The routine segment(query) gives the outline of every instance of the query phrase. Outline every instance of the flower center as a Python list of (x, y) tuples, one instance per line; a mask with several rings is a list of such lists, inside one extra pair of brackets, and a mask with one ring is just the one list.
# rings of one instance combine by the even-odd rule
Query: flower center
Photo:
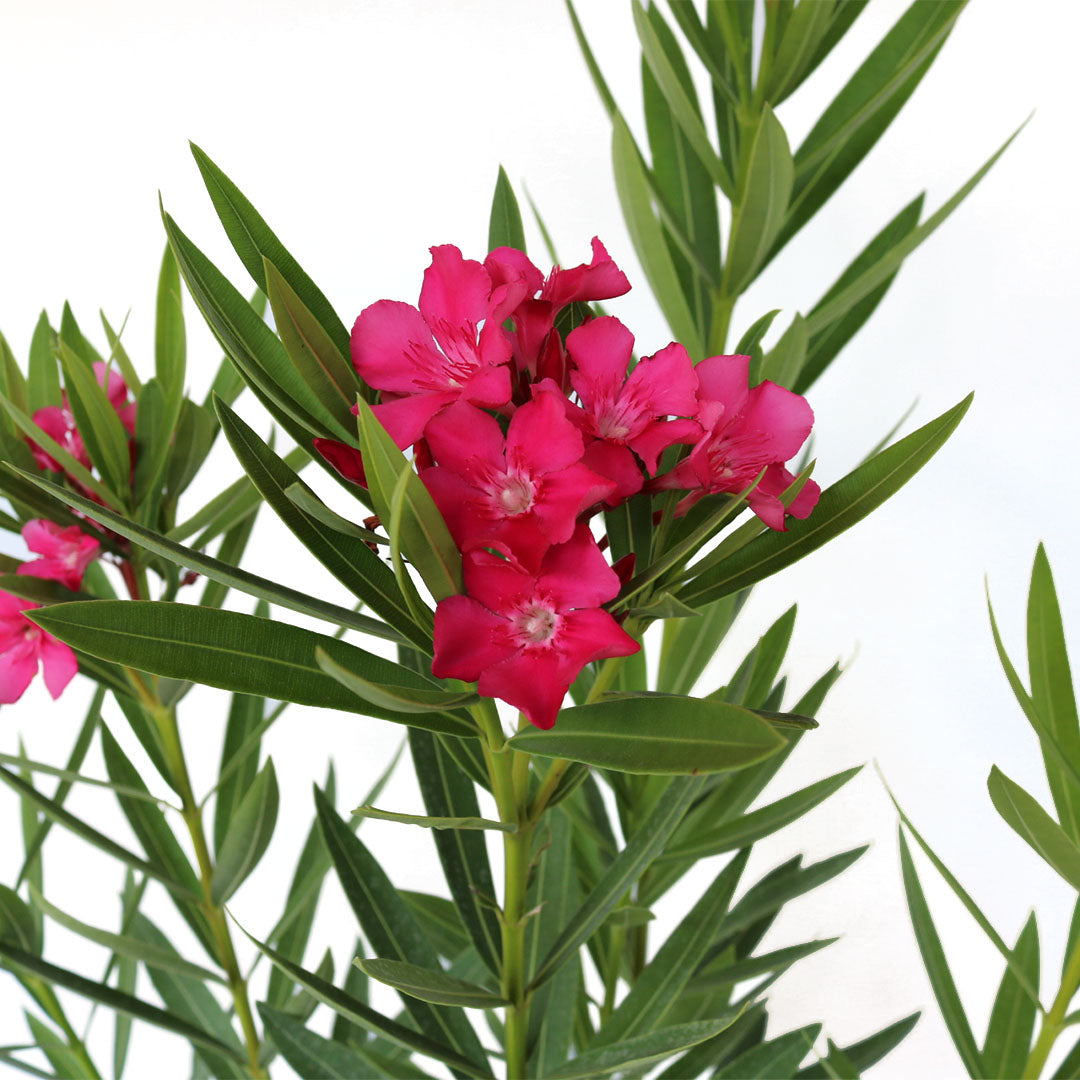
[(594, 429), (598, 437), (602, 439), (618, 442), (625, 440), (630, 434), (637, 419), (636, 410), (631, 403), (624, 399), (620, 399), (602, 412), (596, 417)]
[(550, 641), (556, 633), (560, 622), (560, 616), (554, 609), (539, 601), (534, 601), (519, 612), (514, 619), (520, 642), (523, 646), (542, 645)]
[(531, 509), (535, 493), (534, 485), (528, 477), (519, 475), (507, 474), (502, 479), (501, 486), (496, 493), (496, 501), (499, 508), (506, 516), (515, 516)]

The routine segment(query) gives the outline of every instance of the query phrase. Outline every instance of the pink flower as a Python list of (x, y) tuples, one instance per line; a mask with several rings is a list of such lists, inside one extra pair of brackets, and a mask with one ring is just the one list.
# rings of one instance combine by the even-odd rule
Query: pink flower
[(371, 386), (383, 391), (381, 404), (373, 409), (400, 448), (410, 446), (420, 438), (429, 419), (458, 399), (489, 409), (507, 405), (511, 398), (510, 343), (501, 323), (526, 294), (527, 284), (520, 279), (494, 284), (481, 263), (464, 259), (457, 248), (447, 244), (431, 248), (432, 264), (425, 272), (418, 309), (402, 302), (381, 300), (361, 311), (352, 331), (352, 359), (357, 372)]
[(569, 542), (549, 548), (537, 574), (480, 548), (465, 554), (464, 569), (467, 594), (442, 599), (435, 612), (433, 674), (440, 678), (455, 678), (478, 683), (478, 691), (485, 696), (499, 698), (521, 709), (536, 727), (552, 728), (566, 692), (586, 664), (601, 658), (631, 655), (641, 648), (599, 605), (615, 597), (620, 587), (618, 577), (606, 563), (587, 526), (579, 524)]
[(28, 522), (22, 529), (23, 537), (31, 551), (44, 557), (23, 564), (18, 567), (17, 573), (58, 581), (69, 589), (79, 590), (87, 566), (100, 554), (100, 542), (85, 534), (76, 526), (64, 528), (50, 521), (37, 519)]
[(615, 485), (580, 463), (583, 450), (582, 436), (566, 416), (563, 395), (544, 390), (514, 413), (505, 436), (495, 418), (467, 403), (456, 402), (428, 423), (424, 436), (437, 465), (420, 473), (462, 552), (475, 547), (496, 547), (512, 555), (525, 566), (535, 571), (549, 546), (570, 540), (581, 512), (609, 495)]
[(551, 376), (563, 391), (567, 389), (556, 361), (561, 358), (561, 351), (550, 347), (558, 335), (550, 335), (557, 315), (567, 305), (611, 298), (623, 295), (630, 290), (630, 282), (610, 257), (600, 240), (594, 237), (592, 241), (592, 261), (566, 270), (555, 266), (546, 279), (522, 251), (507, 247), (497, 248), (489, 254), (484, 265), (494, 283), (524, 280), (529, 293), (510, 314), (515, 324), (511, 335), (516, 367), (519, 372), (527, 371), (535, 381)]
[(583, 461), (617, 485), (609, 501), (613, 504), (637, 493), (644, 482), (634, 454), (641, 459), (649, 473), (654, 473), (661, 453), (673, 443), (694, 441), (701, 436), (701, 426), (690, 418), (698, 412), (698, 378), (689, 356), (681, 344), (673, 343), (651, 357), (641, 359), (627, 378), (634, 342), (633, 334), (615, 317), (601, 317), (583, 324), (568, 335), (567, 346), (573, 367), (569, 378), (584, 408), (576, 416), (588, 440)]
[(327, 438), (317, 437), (312, 440), (314, 448), (326, 462), (332, 466), (343, 478), (364, 488), (368, 487), (361, 451), (345, 443)]
[[(681, 514), (706, 494), (722, 492), (736, 494), (749, 486), (764, 468), (765, 475), (747, 500), (752, 510), (771, 528), (784, 531), (785, 509), (777, 496), (795, 479), (782, 463), (794, 456), (805, 441), (813, 425), (813, 412), (804, 398), (768, 380), (750, 389), (748, 383), (749, 356), (712, 356), (697, 366), (700, 405), (698, 419), (706, 432), (687, 457), (669, 473), (649, 483), (650, 490), (684, 489), (690, 494), (679, 503), (676, 512)], [(820, 487), (810, 479), (787, 511), (800, 519), (808, 516), (818, 501)]]
[(40, 663), (47, 689), (54, 699), (58, 698), (77, 671), (77, 662), (72, 650), (29, 620), (22, 612), (41, 605), (0, 590), (0, 703), (11, 704), (19, 699), (36, 674)]

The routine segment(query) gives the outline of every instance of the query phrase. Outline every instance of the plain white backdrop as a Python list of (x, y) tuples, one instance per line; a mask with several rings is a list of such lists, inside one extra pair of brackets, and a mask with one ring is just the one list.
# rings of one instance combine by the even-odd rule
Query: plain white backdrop
[[(766, 309), (783, 307), (774, 335), (817, 299), (869, 238), (922, 188), (929, 213), (952, 194), (1034, 107), (1034, 120), (974, 194), (906, 265), (878, 312), (809, 395), (817, 416), (817, 478), (827, 484), (847, 472), (918, 397), (910, 428), (939, 414), (974, 388), (977, 399), (954, 438), (904, 491), (848, 534), (758, 588), (706, 681), (717, 686), (774, 618), (796, 599), (800, 610), (787, 669), (796, 695), (837, 658), (851, 662), (808, 736), (771, 791), (773, 798), (851, 765), (876, 759), (908, 812), (1010, 942), (1034, 906), (1040, 915), (1045, 997), (1054, 993), (1071, 903), (1067, 887), (995, 817), (984, 786), (992, 762), (1041, 798), (1047, 798), (1037, 747), (996, 665), (982, 584), (988, 573), (1007, 644), (1022, 663), (1025, 584), (1037, 541), (1046, 540), (1068, 628), (1080, 626), (1080, 568), (1075, 557), (1077, 348), (1070, 303), (1077, 285), (1075, 7), (1048, 1), (1023, 10), (1004, 0), (983, 0), (964, 13), (927, 78), (870, 157), (755, 285), (735, 314), (736, 335)], [(98, 307), (116, 324), (131, 310), (125, 341), (137, 365), (151, 366), (155, 278), (164, 240), (156, 198), (245, 292), (249, 284), (218, 225), (185, 141), (196, 140), (245, 191), (349, 323), (363, 306), (383, 296), (415, 302), (430, 244), (451, 242), (482, 258), (492, 186), (501, 161), (518, 190), (532, 192), (568, 265), (582, 260), (598, 234), (637, 287), (610, 308), (636, 330), (640, 351), (651, 354), (670, 339), (631, 250), (610, 177), (610, 127), (590, 84), (561, 2), (519, 2), (192, 2), (182, 5), (49, 0), (1, 8), (0, 326), (21, 361), (42, 305), (57, 323), (65, 298), (100, 345)], [(774, 1032), (819, 1019), (841, 1045), (922, 1007), (916, 1032), (874, 1072), (881, 1078), (961, 1076), (917, 954), (900, 886), (894, 813), (871, 766), (836, 797), (756, 850), (747, 881), (799, 850), (813, 860), (870, 841), (873, 848), (850, 872), (787, 909), (768, 940), (775, 946), (839, 933), (841, 942), (795, 967), (771, 992)], [(401, 731), (381, 722), (290, 708), (266, 742), (282, 782), (282, 822), (269, 853), (234, 903), (236, 919), (257, 935), (275, 921), (311, 812), (310, 786), (335, 758), (342, 810), (355, 805), (396, 748)], [(97, 925), (113, 925), (121, 877), (102, 855), (55, 829), (46, 851), (46, 891), (54, 903)], [(981, 1039), (1003, 963), (922, 861), (926, 889), (975, 1030)], [(898, 0), (875, 0), (823, 66), (778, 113), (795, 147), (832, 96), (905, 8)], [(0, 711), (0, 750), (14, 752), (21, 732), (31, 756), (62, 762), (89, 692), (74, 686), (56, 707), (36, 684), (19, 705)], [(639, 57), (628, 4), (582, 0), (581, 17), (622, 108), (640, 131)], [(340, 590), (264, 512), (250, 551), (251, 569), (340, 601)], [(434, 851), (422, 831), (370, 821), (363, 835), (402, 887), (435, 889)], [(222, 733), (223, 697), (196, 691), (181, 715), (197, 788), (212, 785)], [(128, 1076), (186, 1077), (189, 1056), (176, 1039), (137, 1025)], [(328, 884), (308, 960), (333, 947), (340, 976), (355, 931), (338, 889)], [(201, 400), (220, 354), (189, 300), (189, 387)], [(89, 975), (101, 974), (105, 953), (50, 925), (47, 955)], [(12, 883), (20, 862), (16, 800), (0, 791), (0, 880)], [(24, 1042), (23, 992), (9, 976), (0, 979), (0, 1045)], [(106, 795), (77, 790), (69, 805), (124, 842), (135, 843)], [(707, 862), (658, 907), (659, 928), (670, 927), (716, 870)], [(239, 474), (226, 452), (216, 452), (189, 507)], [(380, 801), (406, 811), (420, 803), (406, 761)], [(89, 1042), (101, 1063), (110, 1061), (111, 1022), (99, 1015)], [(146, 909), (173, 930), (168, 900), (153, 894)], [(538, 230), (527, 222), (528, 240), (541, 264)], [(259, 409), (245, 401), (244, 414), (266, 431)], [(83, 1002), (64, 996), (74, 1018), (86, 1017)]]

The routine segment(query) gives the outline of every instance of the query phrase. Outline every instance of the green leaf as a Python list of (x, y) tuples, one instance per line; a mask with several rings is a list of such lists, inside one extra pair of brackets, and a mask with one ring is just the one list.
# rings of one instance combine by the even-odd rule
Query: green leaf
[[(420, 929), (382, 868), (359, 839), (345, 825), (320, 792), (316, 790), (315, 799), (321, 831), (342, 887), (372, 949), (386, 959), (396, 960), (432, 970), (439, 968), (437, 953)], [(473, 1061), (473, 1070), (483, 1070), (484, 1053), (475, 1032), (462, 1013), (406, 996), (405, 1005), (412, 1019), (429, 1038), (448, 1045)]]
[(491, 1072), (443, 1043), (383, 1016), (362, 1002), (283, 957), (264, 944), (247, 935), (257, 949), (305, 990), (340, 1016), (405, 1048), (442, 1061), (468, 1076), (484, 1080), (493, 1080)]
[(647, 817), (608, 867), (601, 878), (563, 929), (540, 963), (529, 985), (530, 991), (540, 986), (589, 939), (633, 883), (655, 858), (679, 823), (687, 809), (700, 792), (705, 778), (698, 776), (677, 778), (669, 784)]
[(27, 410), (32, 414), (44, 407), (61, 405), (62, 393), (54, 350), (57, 341), (48, 319), (47, 312), (42, 310), (30, 342)]
[(568, 13), (571, 20), (573, 30), (589, 72), (606, 112), (610, 115), (617, 113), (617, 107), (613, 97), (605, 81), (585, 36), (571, 0), (565, 0)]
[(82, 334), (69, 303), (66, 300), (62, 312), (59, 338), (61, 343), (66, 344), (76, 356), (89, 370), (94, 362), (100, 362), (104, 360)]
[(913, 3), (864, 62), (822, 114), (795, 154), (796, 177), (794, 193), (788, 219), (770, 255), (774, 255), (830, 198), (881, 137), (922, 78), (939, 51), (965, 3), (947, 0), (933, 5)]
[(491, 830), (507, 832), (517, 832), (517, 825), (479, 817), (450, 817), (424, 816), (393, 812), (366, 805), (363, 805), (351, 812), (358, 816), (414, 825), (435, 830)]
[(808, 325), (811, 335), (816, 335), (852, 310), (855, 305), (874, 292), (892, 277), (905, 258), (936, 230), (977, 185), (1026, 125), (1026, 119), (966, 183), (928, 219), (908, 234), (829, 302), (818, 309), (808, 318)]
[[(861, 1070), (869, 1069), (894, 1049), (907, 1036), (917, 1023), (921, 1014), (916, 1012), (888, 1026), (870, 1037), (842, 1048), (844, 1055)], [(824, 1080), (829, 1074), (821, 1063), (806, 1067), (795, 1074), (798, 1080)]]
[(272, 761), (268, 760), (244, 796), (230, 822), (211, 878), (211, 900), (215, 906), (223, 906), (258, 863), (270, 842), (276, 824), (279, 800), (277, 781)]
[(822, 492), (817, 506), (807, 520), (790, 519), (786, 532), (772, 531), (755, 539), (685, 586), (677, 595), (686, 603), (699, 607), (757, 582), (808, 554), (859, 521), (893, 494), (931, 458), (950, 436), (970, 406), (973, 395), (969, 395), (953, 408), (885, 450)]
[(187, 488), (205, 462), (217, 434), (217, 423), (213, 413), (203, 407), (185, 399), (182, 402), (165, 474), (165, 497), (174, 502)]
[(488, 237), (488, 250), (492, 251), (499, 247), (505, 246), (525, 251), (526, 247), (523, 225), (519, 207), (511, 184), (503, 167), (500, 165), (491, 208)]
[(699, 360), (705, 357), (705, 347), (684, 293), (661, 226), (652, 209), (652, 197), (646, 169), (632, 135), (621, 115), (616, 112), (613, 116), (612, 156), (616, 188), (631, 239), (651, 289), (676, 339), (684, 344), (693, 359)]
[[(319, 668), (314, 659), (316, 648), (321, 648), (338, 663), (375, 682), (424, 688), (428, 682), (408, 670), (342, 641), (289, 625), (235, 612), (162, 602), (138, 601), (101, 601), (60, 605), (33, 612), (43, 627), (72, 646), (124, 665), (172, 678), (183, 678), (239, 693), (262, 694), (277, 700), (360, 713), (401, 722), (401, 714), (387, 712), (357, 698)], [(471, 722), (438, 712), (409, 721), (451, 734), (476, 738), (476, 730)]]
[[(172, 897), (183, 917), (211, 957), (217, 956), (214, 937), (202, 908), (190, 898), (202, 899), (203, 891), (197, 877), (160, 808), (143, 800), (135, 799), (117, 792), (117, 798), (121, 808), (149, 861), (157, 870), (156, 876), (163, 880), (177, 883), (182, 891), (173, 888)], [(146, 788), (137, 770), (124, 753), (103, 721), (100, 725), (103, 756), (110, 779), (118, 784), (145, 792)]]
[(656, 688), (662, 693), (689, 694), (692, 690), (733, 623), (746, 598), (744, 592), (729, 595), (699, 609), (703, 617), (693, 624), (670, 622), (664, 624), (663, 637)]
[(755, 384), (766, 379), (788, 388), (796, 385), (807, 358), (809, 337), (806, 321), (801, 314), (796, 313), (790, 325), (764, 359), (759, 378), (755, 375), (751, 375), (751, 382)]
[(319, 1077), (328, 1080), (355, 1080), (359, 1077), (372, 1077), (382, 1075), (372, 1069), (372, 1062), (359, 1050), (325, 1038), (309, 1030), (295, 1018), (260, 1001), (258, 1008), (265, 1027), (288, 1064), (302, 1077)]
[[(170, 454), (175, 424), (165, 424), (166, 403), (164, 392), (158, 380), (154, 377), (146, 382), (138, 393), (135, 423), (135, 468), (133, 482), (134, 503), (140, 508), (140, 521), (151, 522), (156, 518), (157, 500), (152, 497), (157, 494)], [(149, 501), (151, 505), (143, 507)]]
[(763, 264), (783, 225), (792, 191), (794, 166), (786, 134), (770, 108), (766, 103), (749, 148), (749, 156), (735, 203), (725, 269), (724, 287), (727, 296), (734, 297), (743, 292)]
[[(1055, 740), (1071, 761), (1080, 765), (1080, 726), (1060, 610), (1051, 569), (1044, 546), (1040, 544), (1035, 555), (1028, 601), (1027, 639), (1032, 702), (1035, 710), (1045, 721)], [(1047, 774), (1054, 803), (1061, 826), (1073, 841), (1080, 843), (1080, 786), (1044, 752)]]
[(1056, 871), (1074, 888), (1080, 890), (1080, 848), (1034, 798), (993, 765), (987, 781), (990, 797), (997, 811), (1010, 827), (1023, 839)]
[(286, 488), (285, 493), (288, 499), (302, 511), (336, 532), (359, 539), (367, 543), (387, 544), (387, 538), (378, 533), (358, 525), (342, 517), (330, 508), (309, 488), (299, 481)]
[[(94, 518), (145, 549), (179, 566), (197, 571), (212, 579), (256, 597), (301, 613), (392, 640), (399, 640), (399, 636), (380, 621), (265, 579), (173, 541), (104, 508), (76, 493), (25, 472), (23, 477), (59, 500), (92, 513)], [(182, 672), (176, 677), (185, 678)]]
[(99, 308), (99, 314), (110, 348), (109, 362), (115, 361), (131, 393), (137, 397), (143, 384), (130, 359), (122, 343), (121, 338), (127, 323), (129, 315), (125, 315), (119, 332), (114, 331), (103, 311)]
[[(988, 1076), (1020, 1076), (1023, 1072), (1030, 1052), (1037, 1008), (1010, 966), (1006, 968), (996, 996), (981, 1057)], [(1039, 986), (1039, 944), (1035, 914), (1031, 913), (1018, 939), (1013, 955), (1017, 967), (1024, 972), (1028, 985)]]
[(750, 711), (721, 702), (662, 695), (634, 698), (621, 698), (567, 709), (560, 714), (558, 726), (550, 731), (526, 730), (511, 738), (510, 746), (527, 753), (574, 760), (623, 772), (662, 774), (707, 773), (741, 768), (769, 756), (784, 746), (786, 741)]
[(216, 972), (188, 961), (171, 949), (162, 949), (152, 944), (124, 934), (118, 934), (89, 925), (64, 912), (45, 899), (38, 889), (31, 885), (30, 892), (34, 905), (55, 922), (76, 934), (105, 947), (120, 956), (125, 956), (168, 971), (205, 981), (211, 981), (225, 985), (226, 980)]
[(29, 906), (8, 886), (0, 884), (0, 943), (11, 945), (28, 953), (41, 955), (41, 940), (37, 929), (33, 912)]
[(87, 776), (72, 770), (49, 765), (45, 763), (31, 760), (19, 755), (0, 754), (0, 763), (19, 766), (27, 773), (43, 773), (59, 777), (69, 788), (76, 783), (81, 783), (110, 790), (129, 797), (167, 806), (167, 801), (152, 795), (143, 788), (133, 788)]
[(260, 743), (257, 739), (247, 746), (247, 740), (262, 722), (265, 706), (265, 698), (248, 695), (234, 694), (231, 699), (218, 774), (214, 817), (213, 840), (215, 853), (221, 851), (228, 825), (245, 793), (251, 786), (258, 772)]
[(764, 93), (765, 99), (774, 105), (779, 104), (795, 90), (812, 68), (818, 50), (831, 24), (835, 11), (835, 4), (829, 0), (822, 2), (796, 5), (785, 25), (769, 70)]
[(440, 969), (429, 969), (405, 962), (385, 959), (358, 959), (353, 962), (370, 977), (391, 986), (407, 996), (434, 1004), (467, 1008), (498, 1008), (508, 1004), (501, 996), (484, 988), (448, 975)]
[(103, 984), (58, 967), (18, 949), (0, 942), (0, 955), (7, 963), (116, 1011), (182, 1036), (198, 1046), (208, 1049), (227, 1060), (243, 1063), (244, 1059), (234, 1049), (215, 1037), (167, 1011)]
[(632, 7), (635, 25), (645, 60), (664, 95), (673, 117), (682, 130), (688, 143), (717, 186), (729, 199), (734, 195), (735, 185), (726, 167), (714, 151), (694, 101), (688, 94), (639, 0), (634, 0)]
[(431, 894), (399, 890), (401, 896), (408, 905), (424, 933), (442, 956), (450, 960), (456, 959), (469, 947), (470, 938), (454, 901)]
[(713, 828), (694, 832), (693, 838), (668, 848), (657, 861), (691, 858), (697, 859), (747, 847), (798, 819), (838, 790), (859, 772), (863, 766), (856, 766), (814, 783), (759, 809)]
[(974, 1078), (987, 1076), (982, 1058), (961, 1002), (928, 907), (902, 829), (899, 829), (899, 838), (902, 872), (907, 901), (918, 946), (947, 1029), (969, 1075)]
[(51, 1028), (28, 1011), (24, 1009), (24, 1016), (38, 1047), (48, 1060), (58, 1076), (80, 1080), (97, 1080), (97, 1073), (90, 1071), (92, 1067), (76, 1053), (72, 1046), (59, 1037)]
[[(805, 360), (792, 387), (797, 393), (804, 394), (876, 309), (891, 285), (899, 268), (872, 292), (857, 303), (842, 317), (809, 338)], [(925, 196), (920, 194), (899, 212), (870, 242), (834, 283), (810, 312), (811, 319), (818, 310), (829, 303), (912, 231), (917, 226)]]
[(360, 387), (356, 372), (348, 358), (348, 352), (343, 353), (272, 262), (264, 257), (266, 289), (278, 333), (296, 369), (305, 380), (325, 407), (335, 416), (346, 430), (352, 427), (350, 408)]
[(648, 963), (628, 994), (588, 1046), (588, 1050), (625, 1041), (631, 1033), (642, 1035), (656, 1029), (681, 994), (694, 971), (696, 962), (711, 942), (716, 928), (727, 911), (750, 854), (748, 847), (726, 865)]
[(730, 1025), (736, 1017), (732, 1014), (726, 1018), (701, 1021), (664, 1028), (646, 1035), (627, 1038), (614, 1045), (584, 1051), (564, 1066), (548, 1074), (549, 1080), (576, 1080), (608, 1075), (617, 1071), (625, 1072), (634, 1069), (645, 1071), (647, 1067), (716, 1035)]
[[(784, 1034), (761, 1044), (743, 1053), (713, 1074), (714, 1080), (744, 1080), (751, 1077), (787, 1077), (793, 1075), (820, 1034), (822, 1024), (813, 1024)], [(804, 6), (800, 4), (796, 10), (800, 10)]]
[(828, 938), (786, 947), (742, 960), (733, 960), (731, 956), (722, 955), (715, 961), (701, 970), (688, 983), (688, 993), (709, 991), (733, 985), (763, 974), (786, 971), (797, 961), (817, 952), (836, 942), (839, 938)]
[(379, 685), (364, 679), (343, 666), (336, 663), (321, 650), (316, 650), (316, 660), (322, 670), (366, 701), (388, 711), (409, 715), (414, 714), (424, 714), (445, 709), (453, 709), (473, 704), (480, 699), (474, 693), (420, 689), (402, 686)]
[(343, 355), (349, 356), (349, 337), (346, 329), (326, 298), (286, 249), (249, 201), (229, 179), (199, 147), (192, 143), (190, 147), (218, 215), (233, 246), (248, 272), (262, 291), (267, 293), (267, 284), (264, 277), (264, 258), (273, 263), (289, 286), (311, 312)]
[(186, 337), (178, 266), (171, 247), (166, 243), (158, 283), (155, 329), (155, 374), (164, 394), (165, 406), (162, 433), (173, 431), (182, 405), (186, 368)]
[[(486, 902), (495, 892), (485, 841), (482, 835), (455, 828), (448, 831), (436, 831), (434, 839), (445, 878), (466, 930), (481, 960), (494, 975), (500, 973), (501, 929), (497, 915)], [(482, 820), (474, 787), (468, 775), (457, 766), (446, 745), (447, 741), (412, 727), (409, 731), (410, 749), (425, 808), (436, 819), (481, 821), (483, 827), (506, 827)]]
[(137, 870), (163, 882), (169, 889), (193, 900), (196, 894), (191, 892), (182, 884), (175, 881), (165, 872), (131, 852), (62, 808), (60, 804), (41, 793), (29, 783), (5, 769), (0, 767), (0, 780), (34, 803), (44, 811), (46, 815), (92, 845)]
[(407, 472), (400, 536), (401, 549), (415, 567), (437, 601), (464, 591), (460, 553), (435, 503), (407, 460), (365, 402), (359, 400), (359, 429), (361, 446), (370, 490), (380, 518), (388, 523), (392, 516), (391, 497), (402, 473)]

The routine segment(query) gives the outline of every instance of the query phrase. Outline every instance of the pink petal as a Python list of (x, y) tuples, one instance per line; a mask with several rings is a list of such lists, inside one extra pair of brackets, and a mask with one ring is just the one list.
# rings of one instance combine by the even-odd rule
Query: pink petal
[[(795, 476), (780, 464), (771, 464), (757, 489), (764, 494), (779, 496), (794, 482)], [(807, 518), (817, 504), (820, 494), (820, 486), (810, 478), (805, 484), (794, 501), (788, 508), (788, 513), (800, 519)]]
[[(750, 357), (742, 355), (707, 357), (695, 369), (699, 384), (699, 399), (722, 403), (724, 416), (733, 416), (739, 412), (748, 397), (748, 373)], [(703, 426), (711, 427), (712, 423), (702, 416)]]
[(517, 409), (509, 425), (506, 442), (506, 459), (509, 466), (536, 475), (566, 468), (581, 458), (584, 448), (582, 435), (567, 417), (564, 396), (550, 391), (533, 394), (532, 400)]
[(563, 470), (547, 474), (544, 478), (539, 494), (533, 508), (539, 527), (549, 544), (563, 543), (572, 537), (577, 516), (589, 507), (610, 497), (615, 488), (614, 483), (578, 462)]
[(38, 658), (32, 650), (11, 649), (0, 655), (0, 704), (12, 704), (19, 700), (38, 671)]
[(100, 386), (105, 389), (110, 403), (117, 412), (127, 404), (128, 394), (128, 388), (124, 379), (118, 370), (111, 368), (103, 362), (96, 361), (93, 365), (95, 375)]
[[(460, 398), (482, 407), (496, 409), (503, 407), (510, 402), (512, 389), (509, 367), (500, 361), (498, 366), (490, 365), (481, 366), (471, 376), (460, 390)], [(505, 334), (500, 328), (496, 327), (500, 340), (507, 345), (505, 349), (487, 349), (494, 355), (504, 355), (502, 359), (509, 360), (511, 353)], [(481, 348), (488, 342), (495, 340), (485, 329), (481, 334)]]
[(81, 584), (82, 570), (73, 570), (58, 559), (48, 558), (40, 558), (20, 565), (15, 572), (19, 575), (31, 576), (41, 579), (56, 581), (70, 589), (77, 590)]
[(821, 488), (814, 480), (810, 478), (788, 509), (788, 513), (799, 519), (806, 519), (815, 508), (820, 498)]
[(493, 287), (520, 280), (525, 282), (530, 296), (534, 295), (543, 286), (543, 275), (530, 260), (525, 253), (517, 249), (505, 246), (494, 249), (486, 258), (483, 265), (489, 275)]
[(702, 436), (701, 428), (696, 421), (687, 419), (653, 421), (638, 435), (628, 440), (629, 445), (642, 460), (648, 472), (654, 474), (658, 466), (659, 457), (668, 447), (677, 443), (692, 444)]
[(447, 348), (440, 335), (442, 326), (459, 328), (471, 325), (474, 329), (485, 318), (492, 289), (491, 279), (481, 263), (471, 260), (464, 260), (458, 248), (452, 245), (441, 245), (430, 248), (432, 263), (425, 272), (419, 303), (420, 312), (446, 352)]
[(447, 362), (437, 351), (430, 329), (415, 307), (398, 301), (380, 300), (364, 309), (355, 322), (351, 337), (351, 353), (354, 366), (362, 378), (370, 385), (379, 389), (400, 392), (413, 392), (417, 389), (415, 381), (419, 368), (441, 371)]
[(428, 422), (424, 430), (425, 437), (436, 462), (466, 477), (473, 478), (477, 476), (477, 463), (501, 470), (505, 467), (506, 443), (501, 429), (495, 418), (463, 400), (452, 404)]
[(362, 455), (358, 449), (336, 440), (316, 436), (313, 440), (313, 448), (345, 479), (366, 488), (367, 484)]
[(561, 611), (584, 607), (596, 607), (616, 596), (620, 587), (618, 577), (607, 563), (587, 525), (579, 524), (568, 542), (550, 548), (545, 558), (537, 582), (538, 586), (548, 593)]
[(555, 267), (544, 286), (543, 298), (550, 301), (557, 309), (572, 302), (584, 302), (612, 298), (625, 294), (631, 287), (628, 280), (611, 259), (602, 243), (595, 236), (592, 241), (592, 259), (590, 264), (564, 270)]
[(452, 596), (439, 601), (434, 618), (434, 655), (431, 672), (438, 678), (455, 678), (474, 683), (492, 664), (497, 664), (515, 651), (516, 647), (509, 640), (508, 620), (499, 618), (473, 598), (464, 596)]
[(535, 377), (540, 381), (550, 383), (564, 395), (569, 392), (569, 373), (566, 354), (559, 334), (551, 333), (547, 337), (536, 364)]
[(22, 626), (22, 618), (21, 613), (26, 610), (41, 606), (35, 602), (18, 597), (6, 591), (0, 590), (0, 619), (7, 620), (17, 619)]
[(29, 550), (43, 556), (60, 556), (65, 550), (65, 544), (71, 542), (71, 532), (74, 532), (76, 541), (81, 534), (76, 526), (65, 529), (53, 522), (42, 519), (34, 519), (27, 522), (20, 531)]
[(423, 436), (426, 425), (439, 411), (455, 400), (456, 395), (450, 392), (408, 395), (372, 407), (374, 414), (401, 450), (409, 447)]
[(581, 462), (598, 474), (610, 480), (616, 487), (606, 498), (608, 506), (614, 506), (640, 491), (644, 482), (641, 470), (632, 452), (625, 446), (607, 443), (602, 440), (594, 440), (587, 445)]
[(481, 518), (477, 490), (456, 472), (448, 468), (436, 466), (421, 471), (420, 477), (438, 507), (457, 546), (463, 551), (472, 546), (473, 535), (479, 526), (490, 525)]
[(785, 518), (785, 509), (781, 501), (774, 495), (766, 494), (756, 489), (747, 496), (747, 503), (753, 511), (768, 527), (777, 531), (786, 531)]
[(637, 401), (647, 402), (652, 416), (694, 416), (697, 410), (699, 381), (688, 353), (681, 344), (674, 342), (653, 356), (640, 360), (627, 380), (624, 393), (633, 395)]
[(591, 320), (572, 331), (567, 339), (567, 348), (574, 366), (570, 381), (587, 410), (595, 412), (617, 399), (621, 391), (633, 350), (634, 336), (616, 317), (607, 316)]
[(493, 612), (503, 614), (531, 600), (536, 590), (536, 579), (517, 564), (481, 549), (468, 551), (463, 558), (463, 570), (467, 593)]
[(77, 661), (72, 648), (45, 633), (40, 647), (41, 663), (45, 685), (53, 699), (57, 699), (77, 672)]
[(552, 727), (570, 684), (563, 676), (564, 663), (553, 647), (543, 648), (522, 648), (505, 660), (487, 669), (480, 677), (478, 688), (484, 696), (496, 697), (520, 709), (534, 725), (545, 730)]
[(748, 428), (768, 434), (772, 460), (782, 462), (795, 455), (809, 435), (813, 425), (814, 415), (806, 399), (770, 381), (766, 381), (751, 390), (740, 421)]
[(563, 617), (557, 637), (557, 647), (563, 658), (566, 673), (571, 683), (586, 664), (598, 659), (632, 655), (640, 651), (641, 645), (624, 631), (610, 614), (596, 607), (568, 612)]

